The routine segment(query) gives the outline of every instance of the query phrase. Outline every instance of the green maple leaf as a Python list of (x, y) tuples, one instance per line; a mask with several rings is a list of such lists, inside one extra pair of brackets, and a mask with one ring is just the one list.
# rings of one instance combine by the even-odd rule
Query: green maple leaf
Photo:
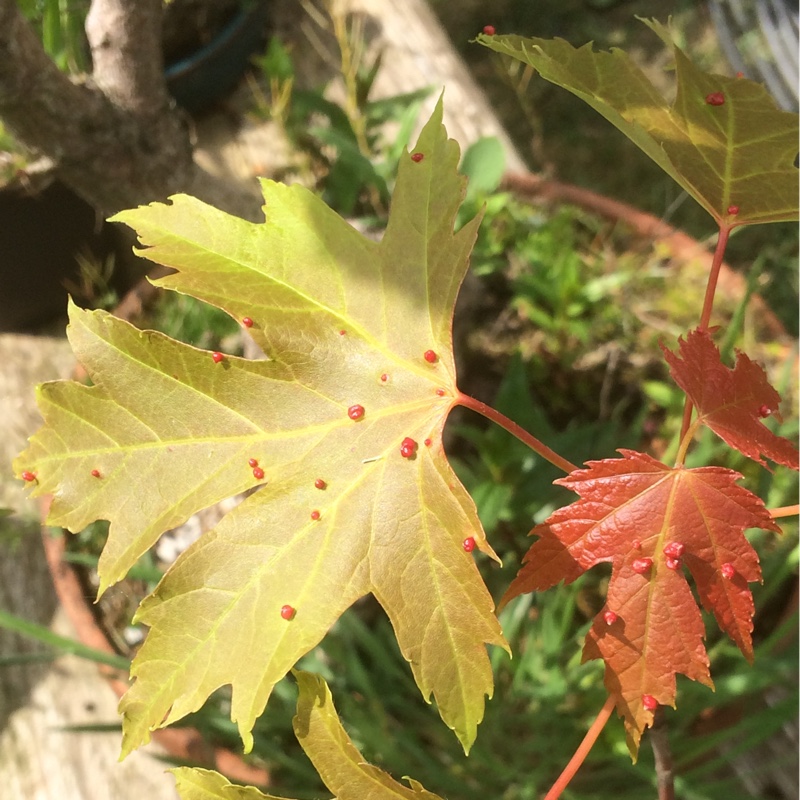
[(123, 699), (124, 754), (149, 739), (149, 732), (193, 712), (219, 685), (232, 684), (232, 712), (248, 751), (252, 745), (251, 731), (274, 686), (355, 600), (372, 591), (390, 617), (401, 649), (425, 698), (435, 697), (441, 715), (468, 750), (493, 683), (485, 643), (505, 645), (488, 592), (462, 542), (469, 536), (492, 557), (472, 501), (449, 466), (440, 440), (444, 423), (457, 394), (451, 336), (453, 308), (479, 222), (477, 218), (453, 234), (453, 224), (466, 181), (457, 174), (458, 145), (445, 137), (440, 103), (420, 137), (414, 159), (406, 154), (400, 168), (388, 228), (379, 244), (361, 235), (305, 189), (263, 181), (266, 224), (251, 224), (181, 195), (114, 216), (136, 229), (148, 258), (178, 270), (157, 284), (206, 300), (247, 323), (268, 360), (224, 359), (119, 321), (108, 314), (70, 309), (69, 341), (95, 385), (57, 382), (40, 386), (38, 401), (46, 423), (15, 467), (37, 474), (36, 494), (53, 494), (49, 523), (78, 531), (97, 518), (111, 520), (108, 542), (100, 560), (101, 592), (120, 578), (161, 533), (223, 498), (258, 488), (180, 558), (135, 615), (151, 630), (132, 667), (133, 685)]
[[(336, 795), (337, 800), (441, 800), (439, 796), (427, 791), (416, 781), (408, 778), (408, 787), (394, 781), (388, 774), (366, 762), (345, 731), (334, 707), (330, 691), (324, 679), (306, 672), (295, 671), (299, 692), (296, 715), (293, 721), (294, 730), (299, 742), (325, 783)], [(201, 769), (179, 768), (174, 771), (181, 800), (284, 800), (270, 795), (264, 795), (255, 788), (234, 786), (219, 773)]]
[(477, 37), (481, 44), (531, 65), (546, 79), (577, 95), (617, 127), (702, 205), (721, 225), (762, 223), (798, 219), (798, 170), (793, 164), (798, 152), (798, 115), (779, 110), (763, 85), (747, 80), (702, 72), (674, 43), (667, 28), (655, 21), (642, 20), (674, 50), (678, 94), (671, 105), (626, 53), (616, 48), (609, 52), (594, 52), (591, 43), (577, 49), (562, 39), (547, 40), (509, 35)]

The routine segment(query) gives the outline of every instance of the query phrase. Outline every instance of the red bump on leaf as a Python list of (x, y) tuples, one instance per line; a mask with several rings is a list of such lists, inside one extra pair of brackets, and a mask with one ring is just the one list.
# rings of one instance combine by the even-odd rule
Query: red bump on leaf
[(20, 474), (22, 479), (27, 482), (32, 482), (36, 480), (36, 474), (32, 472), (28, 471), (24, 471)]
[(258, 467), (260, 465), (259, 464), (258, 460), (254, 458), (250, 458), (249, 460), (248, 458), (248, 465), (252, 468)]
[(91, 475), (96, 478), (100, 478), (101, 474), (99, 470), (97, 469), (92, 469), (91, 471)]
[(212, 358), (215, 363), (219, 363), (223, 361), (225, 357), (221, 352), (216, 351), (212, 353)]
[(341, 329), (343, 330), (339, 330), (338, 334), (341, 336), (345, 336), (347, 332), (346, 331), (346, 330)]
[(441, 388), (440, 388), (436, 390), (436, 395), (440, 397), (441, 397), (445, 395), (445, 390)]
[(255, 467), (253, 470), (253, 476), (258, 480), (259, 480), (263, 479), (265, 474), (263, 469), (259, 467)]
[(410, 459), (415, 455), (417, 448), (417, 443), (414, 439), (407, 437), (401, 442), (400, 453), (402, 457)]
[(324, 490), (327, 486), (326, 482), (323, 479), (319, 478), (315, 480), (314, 484), (315, 488), (316, 488), (320, 490)]
[(706, 103), (713, 106), (722, 106), (725, 102), (725, 95), (721, 92), (715, 92), (707, 95), (705, 99)]
[(645, 574), (652, 568), (653, 562), (652, 558), (644, 557), (645, 558), (635, 559), (632, 563), (632, 570), (638, 574)]
[(636, 550), (640, 550), (642, 545), (641, 546), (641, 541), (638, 539), (633, 539), (631, 543), (631, 545), (632, 549)]
[(744, 76), (744, 72), (740, 71), (737, 71), (736, 76), (738, 78), (743, 78)]
[(359, 420), (364, 416), (365, 410), (363, 406), (356, 404), (349, 407), (347, 412), (350, 419), (355, 421)]
[(655, 697), (649, 694), (642, 694), (642, 705), (646, 711), (654, 712), (657, 709), (659, 704)]
[(242, 320), (242, 325), (247, 328), (251, 328), (254, 324), (252, 318), (248, 317), (244, 317)]
[(293, 606), (287, 604), (281, 607), (280, 612), (280, 616), (285, 620), (289, 621), (293, 619), (296, 612)]
[(486, 25), (483, 29), (483, 33), (488, 36), (492, 36), (495, 35), (496, 31), (495, 27), (491, 25)]
[(674, 541), (666, 544), (663, 549), (664, 554), (669, 557), (676, 559), (680, 559), (685, 551), (685, 545), (679, 542), (674, 542)]
[(720, 568), (720, 571), (723, 577), (728, 580), (732, 580), (736, 573), (735, 567), (730, 563), (723, 563)]
[(432, 439), (431, 438), (427, 438), (424, 440), (424, 444), (426, 447), (430, 447), (432, 443)]
[(772, 412), (769, 406), (765, 404), (762, 404), (759, 409), (758, 412), (759, 417), (764, 418), (769, 417)]
[(680, 559), (676, 558), (668, 557), (665, 559), (665, 563), (668, 569), (674, 570), (678, 570), (681, 564)]
[(310, 515), (311, 519), (315, 521), (320, 519), (320, 511), (316, 509), (312, 511)]
[(427, 350), (424, 354), (424, 358), (427, 362), (432, 364), (437, 361), (438, 357), (435, 351), (431, 350)]
[(416, 163), (418, 163), (422, 161), (424, 157), (424, 154), (420, 153), (415, 153), (411, 155), (411, 160)]
[(737, 216), (740, 210), (740, 209), (738, 205), (730, 205), (727, 209), (727, 213), (732, 216)]
[(476, 545), (475, 539), (472, 537), (468, 537), (462, 542), (462, 546), (465, 551), (469, 553), (475, 549)]
[(388, 382), (389, 378), (388, 374), (384, 373), (380, 375), (380, 381), (385, 383)]
[(603, 615), (603, 618), (607, 626), (612, 626), (618, 619), (618, 614), (611, 610), (606, 610)]

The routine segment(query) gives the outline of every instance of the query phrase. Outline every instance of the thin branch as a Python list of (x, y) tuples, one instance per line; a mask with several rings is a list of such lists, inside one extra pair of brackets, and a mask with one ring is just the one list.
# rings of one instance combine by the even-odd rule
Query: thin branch
[(663, 708), (659, 707), (655, 712), (654, 719), (650, 734), (650, 740), (655, 759), (655, 765), (658, 784), (658, 800), (675, 800), (674, 781), (674, 771), (672, 755), (668, 735), (668, 729)]
[(568, 474), (579, 468), (562, 457), (516, 423), (490, 406), (474, 398), (460, 393), (456, 400), (456, 404), (469, 408), (499, 425), (531, 448), (536, 453)]

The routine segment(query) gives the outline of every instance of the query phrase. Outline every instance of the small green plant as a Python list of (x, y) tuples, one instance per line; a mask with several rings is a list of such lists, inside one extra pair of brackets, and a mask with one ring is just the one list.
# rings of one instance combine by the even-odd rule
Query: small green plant
[[(741, 351), (729, 367), (714, 339), (714, 292), (728, 237), (737, 226), (796, 219), (796, 117), (776, 110), (761, 86), (699, 71), (676, 46), (677, 100), (669, 106), (622, 52), (602, 53), (561, 43), (490, 33), (478, 41), (534, 66), (540, 75), (578, 94), (623, 131), (707, 210), (720, 230), (698, 323), (662, 355), (684, 398), (675, 451), (668, 463), (618, 437), (619, 458), (601, 455), (578, 468), (567, 455), (567, 444), (530, 402), (524, 414), (541, 439), (498, 410), (462, 392), (457, 385), (451, 330), (454, 304), (480, 224), (480, 212), (454, 227), (467, 189), (457, 170), (459, 151), (443, 130), (441, 101), (412, 151), (402, 151), (387, 229), (379, 243), (362, 236), (308, 191), (263, 181), (267, 221), (255, 226), (183, 195), (114, 216), (135, 229), (149, 259), (176, 270), (158, 284), (221, 308), (252, 336), (267, 358), (256, 362), (217, 350), (209, 352), (121, 322), (106, 313), (71, 309), (70, 340), (93, 385), (59, 382), (40, 386), (38, 399), (46, 424), (15, 463), (19, 478), (54, 497), (49, 521), (77, 531), (98, 518), (111, 521), (99, 566), (100, 594), (123, 577), (163, 532), (202, 508), (241, 492), (249, 495), (179, 558), (136, 613), (150, 631), (130, 670), (135, 682), (122, 701), (124, 755), (148, 739), (152, 730), (185, 718), (221, 687), (230, 684), (230, 715), (248, 752), (272, 690), (280, 701), (289, 670), (299, 686), (294, 733), (326, 786), (341, 800), (437, 797), (412, 778), (406, 787), (367, 762), (339, 720), (327, 682), (310, 665), (337, 681), (330, 663), (313, 664), (316, 646), (352, 604), (371, 594), (387, 614), (399, 649), (422, 693), (469, 752), (485, 714), (500, 713), (507, 727), (490, 726), (511, 742), (525, 739), (530, 717), (484, 707), (494, 690), (558, 727), (557, 736), (573, 735), (581, 690), (601, 701), (596, 672), (603, 671), (605, 702), (575, 755), (544, 797), (559, 798), (616, 709), (634, 762), (642, 736), (676, 701), (677, 674), (711, 688), (710, 655), (771, 651), (776, 642), (753, 642), (754, 584), (763, 578), (758, 556), (744, 530), (760, 529), (753, 539), (780, 532), (777, 520), (797, 514), (797, 506), (766, 506), (786, 491), (788, 469), (798, 469), (798, 449), (771, 428), (781, 399), (761, 368)], [(530, 452), (512, 451), (521, 486), (539, 479), (543, 464), (566, 474), (538, 510), (532, 543), (514, 580), (483, 578), (475, 560), (500, 560), (442, 444), (444, 423), (456, 405), (477, 412), (515, 436)], [(537, 275), (520, 283), (525, 308), (551, 335), (583, 338), (599, 298), (626, 284), (620, 275), (586, 283), (567, 255), (559, 267), (570, 275), (559, 290)], [(506, 774), (486, 762), (485, 783), (470, 784), (457, 768), (440, 782), (448, 795), (534, 797), (551, 769), (531, 752), (530, 782), (504, 786)], [(183, 768), (175, 772), (183, 798), (266, 798), (256, 788), (234, 788), (217, 773)], [(567, 636), (572, 607), (584, 602), (574, 581), (591, 569), (601, 601), (587, 617), (583, 655)], [(713, 463), (712, 436), (738, 454), (760, 496), (742, 485), (743, 474)], [(483, 505), (486, 527), (503, 518), (510, 496)], [(409, 674), (385, 658), (374, 663), (407, 683)], [(523, 667), (510, 672), (502, 651), (516, 651)], [(571, 699), (563, 709), (546, 708), (550, 693)], [(769, 461), (777, 466), (771, 487), (759, 480)], [(562, 583), (560, 603), (541, 593)], [(479, 469), (464, 479), (481, 493)], [(483, 463), (489, 473), (504, 462), (496, 455)], [(669, 31), (652, 21), (649, 26), (669, 43)], [(605, 785), (611, 780), (595, 769), (591, 779)], [(503, 593), (496, 612), (491, 585)]]

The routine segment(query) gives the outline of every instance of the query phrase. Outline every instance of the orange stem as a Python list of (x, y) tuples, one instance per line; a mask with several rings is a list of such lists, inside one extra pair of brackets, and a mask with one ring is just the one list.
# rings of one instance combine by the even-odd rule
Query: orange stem
[(609, 696), (575, 753), (558, 778), (546, 795), (543, 800), (557, 800), (582, 764), (608, 720), (615, 706), (615, 701), (613, 697)]
[(490, 406), (472, 397), (459, 393), (456, 399), (456, 404), (469, 408), (502, 427), (531, 448), (536, 453), (568, 474), (579, 468), (562, 457), (516, 423)]
[[(731, 226), (720, 226), (718, 238), (707, 283), (706, 291), (698, 329), (702, 331), (707, 330), (713, 307), (714, 298), (726, 248), (731, 229)], [(693, 404), (687, 395), (684, 408), (681, 432), (681, 441), (685, 436), (690, 426)]]
[(781, 507), (773, 509), (768, 509), (769, 513), (774, 519), (783, 517), (794, 516), (800, 514), (800, 505), (796, 505)]

